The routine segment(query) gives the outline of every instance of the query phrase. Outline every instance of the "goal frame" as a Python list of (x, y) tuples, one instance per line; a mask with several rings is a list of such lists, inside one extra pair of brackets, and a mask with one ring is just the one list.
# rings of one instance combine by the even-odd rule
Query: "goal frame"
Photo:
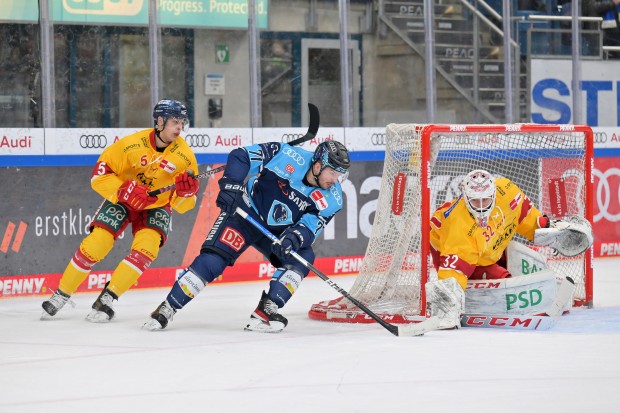
[[(420, 137), (420, 167), (419, 171), (421, 195), (421, 217), (428, 217), (419, 221), (420, 241), (420, 310), (418, 319), (411, 319), (387, 316), (386, 320), (397, 323), (418, 322), (426, 315), (426, 295), (424, 286), (428, 279), (430, 272), (430, 216), (435, 211), (431, 209), (431, 171), (432, 167), (431, 150), (431, 135), (436, 134), (478, 133), (482, 135), (495, 133), (500, 134), (507, 134), (514, 133), (525, 134), (582, 133), (584, 137), (583, 182), (584, 198), (583, 215), (591, 224), (593, 219), (593, 176), (592, 172), (594, 160), (593, 151), (593, 131), (588, 125), (572, 125), (512, 124), (495, 125), (489, 124), (426, 124), (428, 125), (414, 125), (421, 128)], [(583, 269), (585, 296), (573, 302), (573, 306), (593, 307), (593, 246), (584, 253), (583, 260)], [(336, 317), (318, 313), (314, 309), (315, 305), (309, 311), (309, 318), (324, 321), (349, 322), (359, 323), (374, 322), (368, 317), (357, 317), (350, 315), (340, 315)]]

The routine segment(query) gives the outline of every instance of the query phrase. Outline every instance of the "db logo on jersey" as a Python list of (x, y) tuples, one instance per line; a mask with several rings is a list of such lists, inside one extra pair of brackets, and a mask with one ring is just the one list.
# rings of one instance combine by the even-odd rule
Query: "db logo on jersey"
[(318, 190), (315, 191), (311, 193), (311, 197), (314, 201), (316, 205), (319, 210), (323, 210), (327, 208), (328, 204), (325, 198), (322, 193)]
[(293, 166), (291, 164), (287, 164), (285, 168), (286, 171), (292, 174), (295, 170)]
[(245, 244), (245, 240), (243, 236), (237, 231), (227, 226), (220, 237), (220, 241), (227, 245), (238, 253)]

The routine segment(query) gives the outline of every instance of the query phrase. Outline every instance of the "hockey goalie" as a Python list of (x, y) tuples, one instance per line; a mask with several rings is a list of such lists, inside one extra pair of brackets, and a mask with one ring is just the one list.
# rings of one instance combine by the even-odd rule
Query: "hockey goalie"
[[(542, 214), (518, 186), (509, 179), (502, 177), (495, 178), (488, 171), (477, 169), (467, 174), (460, 186), (460, 196), (444, 204), (433, 213), (430, 224), (430, 241), (433, 264), (437, 272), (437, 280), (426, 283), (426, 294), (430, 315), (439, 319), (439, 329), (460, 328), (462, 314), (523, 315), (558, 315), (571, 305), (573, 285), (569, 276), (555, 273), (547, 267), (545, 258), (533, 249), (511, 240), (517, 233), (532, 242), (536, 246), (548, 247), (564, 257), (572, 257), (582, 253), (592, 245), (593, 239), (591, 225), (587, 220), (577, 215), (560, 220), (552, 220)], [(535, 263), (536, 271), (526, 275), (521, 270), (521, 264), (524, 260)]]

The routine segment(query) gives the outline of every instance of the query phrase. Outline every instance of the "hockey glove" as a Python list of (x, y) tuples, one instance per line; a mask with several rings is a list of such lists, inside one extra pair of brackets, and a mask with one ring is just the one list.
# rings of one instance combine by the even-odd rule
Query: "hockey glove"
[(279, 242), (274, 242), (271, 247), (272, 253), (281, 259), (285, 259), (289, 256), (291, 252), (296, 252), (301, 246), (303, 242), (303, 235), (299, 230), (291, 228), (287, 228), (281, 235)]
[(561, 220), (551, 220), (548, 227), (535, 230), (533, 243), (537, 245), (547, 246), (554, 249), (560, 254), (567, 257), (572, 257), (582, 253), (592, 246), (593, 240), (592, 228), (590, 222), (580, 216), (575, 215), (567, 217)]
[(177, 196), (182, 197), (192, 197), (198, 193), (199, 189), (199, 181), (189, 174), (187, 170), (184, 173), (180, 174), (175, 177), (175, 187)]
[(157, 197), (148, 195), (149, 188), (147, 186), (139, 184), (134, 180), (128, 180), (121, 185), (117, 193), (118, 199), (123, 204), (136, 211), (142, 211), (157, 201)]
[(221, 178), (218, 182), (220, 190), (216, 200), (216, 205), (223, 211), (229, 213), (233, 213), (241, 201), (244, 193), (244, 184), (228, 178)]

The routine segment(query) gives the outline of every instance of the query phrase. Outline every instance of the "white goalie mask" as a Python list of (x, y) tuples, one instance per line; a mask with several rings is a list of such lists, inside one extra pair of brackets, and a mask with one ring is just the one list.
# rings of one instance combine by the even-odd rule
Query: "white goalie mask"
[(496, 187), (495, 180), (490, 173), (484, 170), (474, 170), (467, 175), (461, 184), (462, 195), (468, 210), (475, 219), (479, 227), (486, 227), (488, 224), (488, 219), (495, 205), (496, 197)]

